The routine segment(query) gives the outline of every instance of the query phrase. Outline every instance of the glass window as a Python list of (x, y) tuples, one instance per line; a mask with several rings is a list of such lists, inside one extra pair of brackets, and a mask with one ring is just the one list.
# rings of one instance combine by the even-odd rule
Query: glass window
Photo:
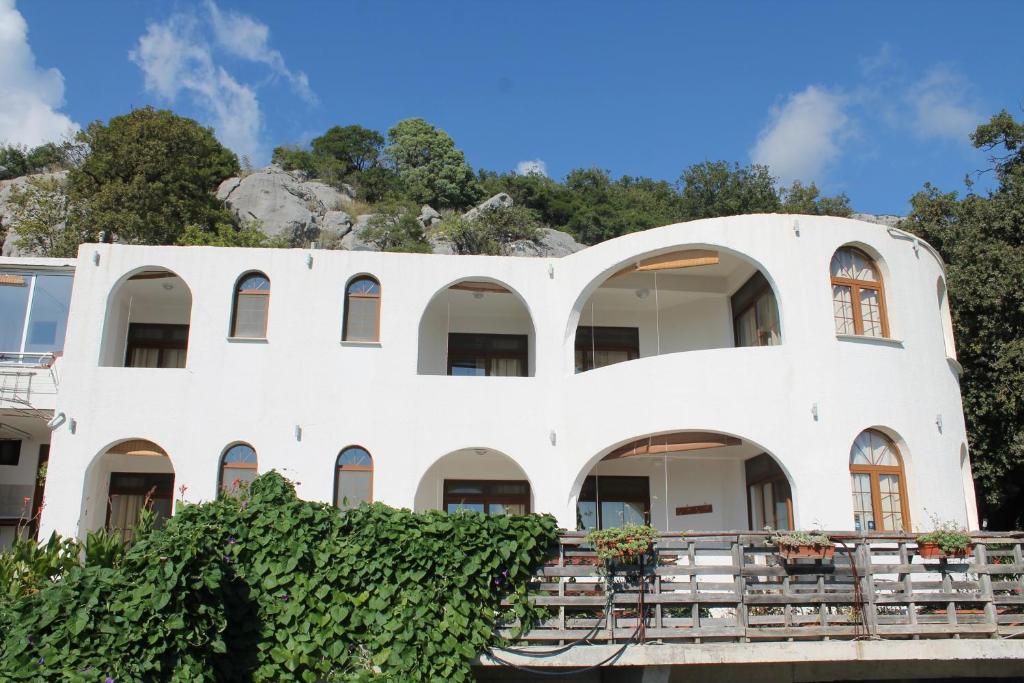
[(231, 446), (223, 453), (221, 461), (220, 484), (220, 493), (224, 495), (237, 495), (243, 490), (256, 478), (258, 471), (258, 461), (256, 452), (249, 444), (240, 443)]
[(73, 278), (69, 275), (23, 272), (0, 272), (0, 319), (3, 323), (0, 327), (0, 361), (38, 363), (38, 356), (26, 360), (18, 354), (27, 353), (34, 354), (57, 353), (62, 352)]
[(577, 520), (579, 529), (588, 531), (597, 528), (616, 528), (630, 523), (639, 524), (650, 523), (650, 498), (648, 477), (626, 476), (589, 476), (585, 479), (577, 504)]
[(888, 337), (883, 285), (877, 266), (863, 251), (850, 247), (844, 247), (835, 252), (830, 265), (835, 329), (837, 334), (847, 334), (877, 337)]
[(460, 333), (450, 333), (448, 340), (448, 374), (454, 376), (510, 376), (523, 377), (527, 376), (528, 351), (528, 337), (523, 335)]
[(443, 485), (443, 509), (450, 513), (465, 511), (479, 512), (494, 515), (527, 514), (530, 510), (530, 487), (528, 481), (516, 480), (446, 480)]
[(856, 439), (850, 451), (850, 467), (855, 529), (859, 531), (896, 531), (909, 529), (902, 462), (899, 452), (892, 440), (877, 430), (865, 430)]
[(597, 327), (580, 325), (577, 329), (575, 341), (575, 365), (577, 373), (617, 363), (639, 358), (639, 328), (629, 327)]
[(270, 281), (263, 273), (250, 273), (243, 276), (236, 287), (231, 332), (231, 337), (261, 339), (266, 337), (269, 303)]
[(129, 326), (125, 367), (174, 368), (185, 368), (189, 329), (189, 325), (155, 324), (131, 323)]
[(360, 277), (353, 280), (346, 289), (343, 329), (343, 341), (355, 341), (374, 342), (379, 341), (379, 323), (381, 291), (379, 283), (371, 277)]
[(336, 462), (335, 485), (335, 496), (334, 505), (338, 508), (346, 508), (357, 507), (361, 502), (372, 502), (373, 463), (372, 458), (366, 450), (358, 446), (350, 446), (340, 452)]
[(762, 273), (757, 272), (742, 285), (731, 298), (731, 305), (733, 310), (735, 343), (737, 347), (777, 345), (781, 343), (781, 339), (777, 301), (769, 283)]

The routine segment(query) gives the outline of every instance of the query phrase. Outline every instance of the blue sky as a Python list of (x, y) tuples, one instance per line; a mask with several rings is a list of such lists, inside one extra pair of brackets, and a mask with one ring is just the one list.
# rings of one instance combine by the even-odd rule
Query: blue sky
[(147, 104), (171, 108), (213, 127), (223, 143), (263, 164), (276, 144), (306, 142), (332, 125), (356, 123), (383, 131), (401, 119), (419, 115), (449, 132), (475, 168), (508, 170), (537, 159), (551, 176), (561, 178), (572, 168), (596, 166), (613, 172), (675, 180), (686, 166), (707, 159), (766, 162), (785, 180), (815, 181), (828, 193), (846, 192), (858, 211), (904, 214), (909, 196), (929, 180), (945, 189), (961, 189), (964, 174), (985, 165), (985, 155), (970, 148), (966, 135), (976, 124), (1004, 107), (1021, 117), (1024, 101), (1024, 56), (1018, 33), (1024, 22), (1024, 2), (877, 2), (612, 3), (608, 2), (238, 2), (227, 0), (176, 0), (172, 2), (76, 2), (0, 0), (0, 81), (0, 140), (30, 143)]

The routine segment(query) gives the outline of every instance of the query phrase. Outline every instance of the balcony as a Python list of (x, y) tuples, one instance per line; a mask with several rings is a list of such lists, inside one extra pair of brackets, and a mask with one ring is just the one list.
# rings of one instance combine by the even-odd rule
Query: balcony
[[(757, 662), (760, 644), (818, 641), (847, 641), (860, 647), (867, 641), (904, 641), (902, 652), (909, 658), (919, 640), (1004, 639), (1024, 634), (1024, 533), (986, 533), (973, 536), (973, 557), (926, 560), (919, 553), (915, 535), (830, 533), (836, 547), (833, 559), (782, 561), (763, 532), (662, 533), (647, 567), (632, 566), (608, 575), (580, 532), (564, 533), (550, 560), (538, 572), (531, 590), (536, 605), (547, 607), (549, 616), (516, 642), (517, 651), (495, 650), (496, 656), (536, 666), (564, 667), (598, 660), (622, 650), (614, 663), (675, 665), (699, 661), (694, 645), (744, 644), (742, 648), (724, 648), (729, 655), (720, 661)], [(644, 644), (656, 644), (656, 659), (641, 655)], [(496, 664), (496, 660), (484, 655), (480, 664)], [(978, 642), (974, 650), (978, 654), (988, 646)], [(943, 647), (931, 655), (943, 659)], [(688, 644), (688, 648), (673, 648), (672, 644)], [(1011, 657), (1024, 658), (1024, 649)]]

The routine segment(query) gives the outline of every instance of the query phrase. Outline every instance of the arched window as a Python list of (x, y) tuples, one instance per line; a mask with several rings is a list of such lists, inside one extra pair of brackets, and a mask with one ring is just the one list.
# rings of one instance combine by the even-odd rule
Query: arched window
[(334, 507), (343, 508), (357, 507), (361, 502), (372, 502), (373, 464), (372, 458), (366, 450), (358, 446), (350, 446), (340, 451), (336, 464), (335, 489)]
[(379, 341), (380, 301), (381, 295), (379, 282), (370, 276), (361, 276), (351, 280), (346, 289), (344, 311), (343, 332), (342, 341), (373, 342)]
[(270, 280), (265, 274), (258, 272), (251, 272), (242, 276), (236, 285), (231, 328), (231, 336), (241, 338), (254, 338), (261, 339), (266, 337), (270, 289)]
[(868, 429), (862, 432), (855, 440), (850, 453), (850, 461), (855, 529), (859, 531), (894, 531), (909, 530), (909, 519), (902, 462), (901, 457), (893, 441), (877, 430)]
[(837, 334), (889, 337), (882, 279), (876, 263), (866, 254), (857, 248), (843, 247), (836, 251), (830, 264), (835, 326)]
[(239, 443), (228, 448), (222, 455), (219, 482), (219, 490), (222, 494), (231, 495), (236, 495), (257, 477), (257, 456), (255, 451), (249, 444)]

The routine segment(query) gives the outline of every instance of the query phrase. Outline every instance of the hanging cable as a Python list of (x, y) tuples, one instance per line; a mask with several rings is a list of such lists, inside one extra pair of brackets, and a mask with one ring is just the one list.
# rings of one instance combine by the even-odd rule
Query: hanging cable
[(669, 486), (668, 481), (667, 452), (663, 456), (664, 496), (665, 520), (665, 526), (664, 531), (669, 531), (669, 503), (668, 492)]
[(595, 305), (592, 295), (591, 300), (591, 351), (590, 368), (583, 367), (585, 369), (593, 369), (597, 367), (596, 362), (595, 322)]
[(653, 271), (654, 281), (655, 304), (656, 322), (656, 334), (657, 344), (656, 342), (657, 355), (661, 355), (660, 346), (660, 315), (659, 292), (657, 280), (657, 271)]

